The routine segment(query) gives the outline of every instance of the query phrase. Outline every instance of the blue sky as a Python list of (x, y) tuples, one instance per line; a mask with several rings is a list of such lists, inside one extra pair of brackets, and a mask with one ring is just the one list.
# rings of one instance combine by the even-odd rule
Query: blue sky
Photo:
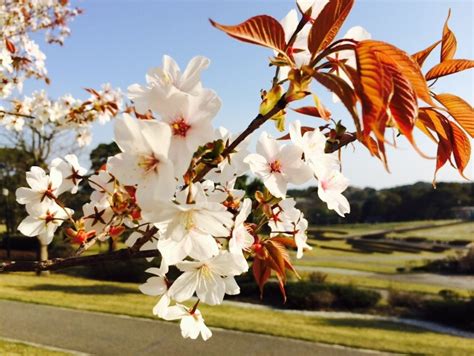
[[(52, 83), (47, 89), (53, 98), (68, 92), (80, 97), (85, 96), (80, 88), (97, 87), (106, 81), (125, 90), (132, 83), (143, 83), (147, 68), (160, 65), (163, 53), (175, 58), (183, 68), (194, 55), (205, 55), (211, 59), (211, 65), (203, 77), (204, 85), (217, 91), (223, 101), (223, 106), (215, 121), (216, 126), (222, 125), (235, 132), (242, 130), (258, 110), (260, 89), (269, 87), (273, 72), (267, 65), (271, 51), (236, 41), (210, 26), (208, 18), (227, 24), (235, 24), (257, 14), (268, 14), (280, 20), (294, 6), (294, 2), (285, 0), (260, 1), (252, 0), (163, 1), (155, 0), (91, 0), (73, 2), (86, 11), (71, 24), (72, 34), (63, 47), (43, 46)], [(442, 27), (450, 7), (452, 10), (450, 25), (458, 40), (457, 58), (473, 58), (473, 2), (469, 0), (450, 1), (446, 0), (358, 0), (340, 33), (341, 36), (352, 26), (361, 25), (371, 33), (373, 38), (389, 42), (411, 53), (426, 47), (440, 38)], [(397, 149), (389, 149), (390, 175), (379, 162), (371, 158), (362, 146), (356, 145), (355, 152), (350, 148), (345, 150), (343, 156), (343, 170), (355, 186), (385, 187), (421, 181), (432, 181), (434, 161), (421, 158), (402, 140)], [(472, 103), (474, 98), (473, 71), (461, 73), (439, 81), (434, 88), (439, 92), (451, 92), (463, 97)], [(350, 124), (350, 117), (339, 104), (333, 104), (323, 88), (317, 87), (316, 91), (333, 113), (334, 117)], [(112, 125), (94, 127), (94, 144), (112, 141)], [(438, 176), (439, 180), (462, 181), (454, 169), (445, 166)], [(420, 136), (420, 145), (425, 152), (433, 156), (437, 148)], [(37, 83), (29, 83), (25, 88), (26, 93), (41, 86)], [(467, 170), (467, 176), (474, 177), (472, 163)], [(434, 64), (438, 55), (437, 51), (427, 65)], [(306, 123), (318, 124), (319, 122), (306, 119)], [(270, 123), (265, 128), (272, 131)]]

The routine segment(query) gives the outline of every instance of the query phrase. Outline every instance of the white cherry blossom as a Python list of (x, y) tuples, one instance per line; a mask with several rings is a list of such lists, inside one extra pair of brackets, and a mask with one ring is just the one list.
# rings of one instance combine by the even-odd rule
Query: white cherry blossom
[(202, 339), (205, 341), (209, 339), (212, 335), (211, 330), (205, 325), (204, 320), (201, 313), (198, 309), (190, 309), (185, 306), (181, 304), (176, 304), (175, 306), (169, 307), (166, 314), (163, 318), (166, 320), (180, 320), (180, 327), (183, 338), (187, 338), (196, 339), (201, 334)]
[(115, 130), (115, 139), (122, 152), (113, 157), (109, 158), (107, 165), (109, 172), (115, 176), (123, 185), (137, 185), (137, 200), (140, 202), (151, 197), (165, 200), (170, 198), (174, 193), (174, 167), (172, 162), (168, 157), (171, 133), (170, 128), (166, 124), (153, 120), (141, 120), (135, 119), (130, 116), (126, 116), (116, 121)]
[(290, 124), (289, 129), (291, 141), (304, 152), (304, 159), (309, 165), (317, 177), (319, 172), (329, 169), (337, 169), (339, 166), (339, 162), (336, 153), (325, 153), (325, 149), (327, 138), (317, 127), (312, 131), (308, 131), (303, 134), (301, 132), (301, 122), (298, 119)]
[(247, 198), (243, 200), (239, 213), (236, 217), (231, 239), (229, 241), (229, 251), (233, 253), (242, 253), (243, 250), (250, 248), (253, 244), (255, 239), (248, 231), (244, 223), (250, 214), (252, 207), (252, 201)]
[(321, 171), (318, 177), (318, 195), (321, 200), (327, 203), (328, 209), (336, 211), (342, 217), (350, 212), (350, 206), (348, 200), (341, 194), (349, 186), (349, 181), (339, 170), (333, 169)]
[(171, 128), (171, 142), (169, 156), (170, 160), (174, 161), (177, 176), (182, 175), (188, 167), (192, 156), (199, 146), (203, 145), (213, 140), (214, 136), (214, 131), (211, 121), (220, 109), (221, 101), (214, 91), (206, 91), (199, 95), (195, 96), (179, 93), (173, 94), (167, 99), (166, 104), (161, 107), (159, 112), (162, 119)]
[(295, 145), (291, 144), (280, 146), (276, 140), (268, 135), (268, 133), (263, 132), (257, 144), (256, 153), (248, 155), (244, 161), (249, 164), (251, 170), (257, 177), (261, 179), (272, 195), (279, 198), (285, 198), (288, 183), (298, 184), (302, 184), (309, 180), (312, 176), (310, 168), (302, 161), (302, 150)]
[(49, 175), (41, 168), (34, 165), (26, 174), (26, 180), (30, 188), (21, 187), (16, 190), (16, 199), (19, 204), (32, 205), (36, 205), (43, 202), (54, 201), (59, 194), (60, 193), (59, 188), (61, 186), (63, 178), (59, 170), (52, 168)]
[(51, 168), (55, 168), (61, 172), (63, 178), (62, 183), (58, 189), (59, 192), (71, 191), (72, 194), (78, 193), (77, 192), (79, 184), (82, 180), (84, 175), (87, 173), (87, 169), (80, 166), (77, 156), (73, 154), (69, 154), (64, 157), (64, 159), (60, 158), (54, 159), (51, 163)]
[(144, 272), (149, 273), (155, 275), (147, 279), (146, 283), (139, 286), (140, 291), (144, 294), (151, 296), (162, 296), (158, 302), (153, 309), (153, 314), (161, 318), (165, 318), (170, 302), (170, 298), (168, 294), (168, 283), (166, 278), (166, 274), (168, 271), (167, 265), (166, 268), (159, 268), (161, 269), (155, 267), (149, 268)]
[(54, 234), (57, 229), (68, 217), (72, 215), (73, 211), (68, 208), (62, 208), (54, 202), (47, 202), (33, 205), (27, 205), (26, 209), (29, 215), (24, 219), (22, 221), (18, 227), (18, 229), (24, 236), (37, 236), (40, 241), (44, 244), (49, 244), (53, 240)]
[(199, 95), (203, 90), (200, 80), (201, 72), (208, 67), (210, 60), (201, 56), (193, 57), (182, 74), (175, 60), (166, 54), (163, 58), (163, 66), (151, 69), (146, 76), (147, 86), (142, 86), (136, 83), (128, 87), (128, 96), (134, 103), (137, 110), (141, 113), (145, 113), (149, 110), (159, 113), (162, 106), (167, 105), (166, 98), (170, 95), (177, 93), (185, 93), (193, 95)]
[(197, 297), (203, 302), (210, 305), (221, 304), (226, 293), (232, 295), (240, 293), (240, 289), (235, 281), (234, 276), (242, 274), (248, 270), (248, 265), (242, 254), (235, 254), (227, 252), (221, 252), (220, 254), (210, 259), (198, 262), (193, 262), (185, 261), (177, 264), (177, 267), (184, 272), (181, 276), (176, 279), (169, 290), (169, 296), (179, 302), (188, 300), (196, 293)]

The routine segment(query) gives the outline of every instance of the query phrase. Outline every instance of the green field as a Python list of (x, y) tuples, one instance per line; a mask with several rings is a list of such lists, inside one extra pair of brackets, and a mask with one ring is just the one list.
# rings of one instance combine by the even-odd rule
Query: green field
[(465, 222), (467, 223), (458, 224), (450, 226), (441, 227), (425, 229), (413, 231), (402, 233), (391, 233), (387, 235), (387, 237), (394, 238), (421, 237), (426, 238), (430, 240), (445, 241), (462, 240), (467, 240), (474, 241), (474, 222)]
[[(347, 224), (328, 227), (309, 227), (309, 242), (313, 247), (313, 251), (308, 251), (302, 259), (296, 262), (299, 265), (306, 266), (339, 268), (382, 273), (396, 273), (399, 268), (414, 267), (425, 263), (426, 261), (443, 258), (449, 255), (455, 255), (454, 251), (449, 250), (442, 253), (419, 251), (414, 252), (390, 251), (386, 253), (355, 250), (345, 239), (350, 236), (393, 229), (416, 227), (431, 225), (440, 225), (435, 227), (399, 233), (395, 232), (386, 234), (386, 238), (393, 238), (422, 237), (428, 240), (450, 241), (457, 240), (474, 240), (474, 222), (469, 222), (446, 226), (441, 226), (457, 222), (456, 220), (445, 220), (431, 221), (422, 221), (372, 224)], [(324, 238), (310, 238), (314, 236), (321, 236), (321, 232)]]
[(413, 267), (424, 263), (424, 261), (442, 258), (449, 254), (453, 254), (453, 252), (439, 253), (427, 252), (411, 253), (403, 252), (381, 253), (378, 252), (364, 253), (353, 250), (350, 244), (340, 240), (311, 240), (310, 243), (313, 247), (313, 250), (307, 251), (302, 259), (298, 260), (294, 259), (296, 265), (304, 266), (323, 267), (329, 267), (381, 273), (396, 273), (398, 268)]
[(345, 224), (326, 226), (313, 226), (308, 229), (309, 235), (316, 232), (325, 232), (325, 237), (345, 237), (358, 234), (387, 230), (402, 228), (406, 228), (419, 227), (429, 225), (442, 225), (460, 221), (458, 220), (422, 220), (418, 221), (393, 222), (381, 223), (367, 223)]
[[(318, 342), (402, 353), (458, 355), (474, 354), (474, 340), (440, 334), (396, 323), (370, 320), (359, 320), (350, 318), (336, 319), (286, 313), (270, 310), (250, 309), (226, 305), (215, 307), (200, 306), (208, 325), (217, 327), (300, 339)], [(80, 309), (113, 313), (150, 318), (152, 306), (156, 303), (156, 298), (146, 296), (139, 293), (135, 284), (101, 282), (59, 275), (38, 278), (31, 274), (0, 274), (0, 298)]]

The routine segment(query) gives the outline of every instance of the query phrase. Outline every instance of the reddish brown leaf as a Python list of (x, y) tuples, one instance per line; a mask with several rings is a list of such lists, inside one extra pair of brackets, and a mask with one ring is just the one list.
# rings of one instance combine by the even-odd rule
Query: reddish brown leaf
[(356, 47), (357, 68), (359, 76), (359, 80), (356, 86), (355, 86), (362, 103), (363, 125), (364, 123), (363, 132), (364, 136), (368, 137), (373, 130), (378, 138), (383, 141), (383, 133), (378, 129), (384, 127), (388, 118), (386, 114), (393, 85), (390, 74), (384, 69), (384, 65), (380, 59), (380, 54), (373, 50), (371, 44), (365, 41), (361, 41)]
[(298, 113), (306, 115), (315, 117), (322, 118), (327, 121), (329, 120), (330, 114), (329, 112), (321, 112), (320, 108), (313, 106), (307, 106), (298, 108), (294, 109), (291, 109)]
[(429, 80), (445, 76), (469, 69), (474, 67), (474, 61), (465, 59), (452, 59), (450, 60), (446, 60), (435, 66), (428, 71), (425, 76), (426, 80)]
[(16, 48), (14, 44), (10, 41), (7, 39), (5, 39), (5, 45), (8, 51), (13, 54), (14, 53), (16, 52)]
[(417, 62), (412, 59), (407, 53), (401, 50), (396, 47), (384, 42), (371, 40), (366, 40), (360, 42), (357, 46), (357, 48), (368, 46), (372, 48), (375, 52), (383, 53), (393, 61), (399, 68), (401, 72), (411, 84), (418, 98), (422, 99), (430, 105), (434, 106), (426, 81)]
[(281, 278), (285, 278), (285, 257), (282, 252), (286, 252), (285, 248), (281, 244), (271, 239), (266, 241), (265, 246), (268, 252), (268, 256), (266, 259), (267, 264), (275, 271), (277, 275), (284, 276)]
[(241, 41), (259, 45), (273, 49), (283, 53), (286, 47), (285, 40), (285, 34), (281, 25), (277, 20), (270, 16), (264, 15), (260, 15), (251, 18), (240, 24), (233, 26), (222, 25), (210, 19), (212, 25), (217, 28), (228, 34), (228, 35)]
[(450, 130), (446, 123), (448, 120), (443, 114), (437, 111), (433, 108), (422, 108), (420, 110), (419, 117), (421, 117), (421, 114), (424, 113), (428, 116), (427, 118), (429, 127), (444, 139), (449, 141), (450, 137)]
[(454, 160), (458, 169), (459, 173), (463, 177), (467, 179), (464, 175), (464, 171), (466, 168), (468, 163), (471, 156), (471, 144), (468, 137), (466, 135), (463, 130), (460, 129), (458, 125), (451, 121), (449, 121), (450, 127), (451, 125), (452, 143)]
[(426, 119), (422, 119), (428, 115), (425, 113), (420, 111), (419, 114), (418, 118), (415, 122), (416, 127), (417, 127), (427, 136), (434, 142), (438, 144), (437, 140), (434, 136), (430, 129), (431, 128), (430, 124), (431, 122), (430, 120), (427, 124)]
[(455, 162), (458, 170), (462, 177), (469, 179), (464, 176), (464, 171), (468, 164), (470, 159), (471, 149), (469, 138), (467, 136), (454, 122), (450, 121), (449, 122), (451, 128), (452, 138), (452, 149)]
[(362, 140), (362, 142), (368, 149), (371, 154), (371, 155), (375, 156), (380, 159), (382, 159), (380, 155), (379, 150), (377, 143), (372, 137), (369, 136)]
[(252, 268), (254, 277), (259, 287), (260, 291), (260, 298), (263, 298), (263, 289), (265, 284), (268, 280), (271, 274), (271, 269), (265, 264), (264, 260), (261, 259), (257, 257), (254, 258), (254, 259)]
[(296, 244), (294, 239), (289, 237), (279, 236), (277, 237), (270, 238), (272, 239), (270, 240), (280, 244), (287, 247), (296, 248)]
[(361, 126), (360, 125), (360, 121), (359, 116), (357, 112), (356, 103), (357, 99), (353, 89), (342, 79), (338, 76), (328, 73), (316, 72), (312, 75), (319, 83), (337, 95), (351, 115), (357, 127)]
[(392, 117), (396, 123), (398, 128), (402, 134), (406, 137), (416, 150), (420, 152), (415, 143), (412, 134), (416, 119), (418, 115), (418, 108), (416, 94), (408, 81), (398, 69), (392, 64), (385, 63), (386, 70), (391, 73), (393, 82), (393, 93), (390, 100), (389, 107)]
[(443, 28), (442, 44), (441, 51), (441, 62), (452, 59), (454, 57), (457, 47), (457, 41), (455, 36), (453, 32), (449, 29), (448, 24), (449, 19), (451, 14), (451, 10), (449, 10), (448, 15)]
[(454, 122), (450, 121), (441, 113), (431, 108), (420, 110), (419, 118), (425, 126), (436, 132), (439, 139), (437, 153), (436, 167), (433, 184), (435, 183), (437, 171), (444, 166), (453, 153), (455, 164), (458, 170), (463, 177), (466, 178), (463, 173), (469, 161), (471, 150), (469, 138), (465, 134)]
[(354, 0), (330, 0), (315, 20), (309, 33), (308, 42), (308, 47), (314, 58), (319, 51), (326, 49), (334, 39), (349, 13), (354, 3)]
[(461, 98), (457, 96), (452, 94), (445, 93), (443, 94), (439, 94), (435, 96), (436, 100), (440, 102), (448, 111), (450, 115), (454, 118), (469, 135), (474, 138), (474, 110), (472, 106)]
[(85, 90), (91, 94), (97, 97), (98, 98), (100, 98), (100, 95), (95, 89), (91, 88), (84, 88), (84, 90)]
[(441, 42), (441, 40), (439, 40), (432, 45), (427, 48), (416, 53), (411, 56), (418, 64), (421, 68), (424, 63), (424, 62), (431, 53)]

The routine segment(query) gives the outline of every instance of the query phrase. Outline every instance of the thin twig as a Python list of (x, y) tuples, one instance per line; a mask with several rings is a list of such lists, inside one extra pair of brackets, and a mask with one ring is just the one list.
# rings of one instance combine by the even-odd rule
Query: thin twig
[[(225, 159), (233, 152), (235, 148), (251, 134), (255, 131), (268, 120), (280, 111), (286, 107), (287, 103), (285, 95), (283, 95), (280, 99), (270, 111), (264, 115), (258, 114), (249, 125), (230, 145), (226, 147), (221, 156)], [(204, 178), (204, 177), (213, 167), (207, 164), (199, 173), (194, 179), (194, 182), (197, 182)]]
[(0, 110), (0, 114), (16, 116), (27, 118), (34, 119), (35, 117), (30, 115), (24, 114), (13, 112), (6, 111), (4, 110)]
[(108, 261), (125, 260), (140, 258), (156, 257), (160, 255), (159, 251), (155, 249), (135, 252), (130, 248), (125, 248), (110, 253), (64, 258), (59, 258), (42, 261), (18, 261), (4, 262), (0, 264), (0, 272), (20, 272), (43, 271), (53, 271), (71, 267), (96, 264)]

